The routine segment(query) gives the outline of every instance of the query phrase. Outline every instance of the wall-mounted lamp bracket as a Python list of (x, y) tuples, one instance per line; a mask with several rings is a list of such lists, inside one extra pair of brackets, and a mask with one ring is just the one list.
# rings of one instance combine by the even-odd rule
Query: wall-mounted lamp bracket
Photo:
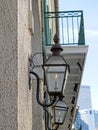
[[(52, 106), (55, 102), (56, 100), (56, 96), (54, 96), (52, 102), (48, 103), (50, 104), (42, 103), (40, 100), (39, 94), (40, 88), (40, 81), (39, 77), (35, 72), (31, 71), (30, 70), (30, 74), (34, 75), (36, 77), (37, 83), (37, 88), (36, 97), (38, 104), (42, 106), (43, 107), (48, 107)], [(30, 79), (31, 81), (31, 76)], [(30, 80), (29, 82), (31, 82)]]
[(51, 129), (49, 126), (49, 114), (48, 109), (47, 111), (44, 107), (44, 109), (47, 114), (47, 120), (48, 118), (47, 123), (47, 128), (50, 130), (57, 130), (59, 128), (59, 124), (54, 124), (56, 125), (54, 129)]

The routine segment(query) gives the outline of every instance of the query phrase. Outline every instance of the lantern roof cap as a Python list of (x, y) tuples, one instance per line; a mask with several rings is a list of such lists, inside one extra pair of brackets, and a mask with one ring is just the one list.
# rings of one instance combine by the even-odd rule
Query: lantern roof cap
[(68, 108), (64, 100), (63, 101), (64, 96), (63, 95), (61, 99), (61, 95), (59, 99), (56, 103), (55, 106), (56, 107)]
[(63, 49), (59, 43), (59, 37), (57, 33), (55, 34), (53, 39), (55, 44), (54, 43), (51, 49), (51, 50), (53, 53), (54, 55), (55, 53), (55, 51), (57, 55), (61, 53), (62, 50), (63, 52)]

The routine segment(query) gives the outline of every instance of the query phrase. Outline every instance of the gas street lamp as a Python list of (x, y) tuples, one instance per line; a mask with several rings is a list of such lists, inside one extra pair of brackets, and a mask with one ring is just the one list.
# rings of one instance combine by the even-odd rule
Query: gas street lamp
[[(55, 127), (56, 128), (52, 129), (49, 127), (49, 121), (47, 124), (49, 130), (57, 130), (59, 126), (60, 125), (64, 123), (64, 120), (66, 116), (68, 109), (68, 108), (64, 101), (63, 102), (64, 92), (65, 89), (68, 76), (68, 74), (70, 71), (69, 65), (66, 61), (62, 55), (60, 55), (63, 50), (59, 43), (59, 39), (57, 34), (55, 34), (54, 39), (54, 43), (51, 49), (52, 53), (52, 55), (48, 57), (48, 59), (46, 61), (43, 65), (40, 65), (41, 68), (42, 66), (44, 73), (44, 82), (47, 88), (47, 92), (49, 96), (50, 102), (46, 102), (46, 100), (45, 99), (43, 103), (40, 99), (40, 80), (39, 76), (34, 70), (35, 67), (39, 67), (37, 66), (33, 66), (32, 67), (32, 63), (34, 65), (34, 63), (33, 59), (36, 54), (39, 54), (37, 53), (35, 54), (30, 61), (31, 61), (30, 65), (31, 68), (30, 73), (29, 84), (29, 88), (32, 88), (30, 87), (31, 79), (31, 75), (35, 76), (37, 82), (37, 86), (36, 97), (38, 104), (42, 106), (47, 114), (49, 118), (49, 113), (46, 108), (46, 107), (50, 107), (52, 106), (54, 110), (54, 123)], [(48, 121), (50, 120), (48, 118)], [(58, 101), (56, 100), (59, 99)]]
[(66, 104), (63, 100), (63, 98), (60, 98), (54, 106), (54, 123), (57, 124), (61, 124), (59, 125), (63, 124), (68, 110), (68, 108)]
[(60, 55), (61, 51), (63, 51), (63, 50), (59, 43), (59, 39), (57, 35), (58, 34), (55, 34), (54, 39), (55, 44), (53, 45), (51, 49), (52, 53), (51, 57), (50, 55), (49, 57), (46, 61), (44, 65), (42, 65), (44, 70), (45, 76), (46, 84), (48, 91), (49, 95), (51, 96), (55, 95), (58, 96), (63, 95), (64, 89), (65, 91), (65, 86), (67, 79), (69, 70), (69, 66), (62, 55)]
[[(51, 129), (49, 126), (49, 117), (51, 116), (48, 110), (45, 108), (44, 109), (47, 114), (47, 120), (46, 125), (47, 123), (47, 128), (50, 130), (56, 130), (60, 127), (58, 126), (63, 124), (68, 111), (68, 108), (66, 104), (63, 100), (63, 98), (65, 97), (61, 96), (58, 101), (57, 101), (53, 107), (54, 113), (54, 117), (53, 115), (54, 119), (54, 123), (52, 124), (54, 124), (54, 128)], [(51, 125), (51, 121), (50, 119), (50, 123)]]
[[(36, 77), (37, 83), (37, 91), (36, 96), (38, 104), (39, 104), (44, 107), (49, 107), (53, 105), (56, 100), (56, 97), (63, 96), (63, 95), (65, 88), (67, 80), (68, 74), (69, 70), (70, 72), (69, 66), (62, 55), (60, 55), (61, 51), (63, 51), (63, 50), (59, 43), (59, 39), (57, 34), (55, 34), (54, 39), (54, 43), (51, 49), (52, 53), (51, 57), (50, 55), (49, 57), (43, 65), (41, 65), (44, 71), (45, 76), (44, 77), (45, 83), (47, 84), (45, 84), (47, 88), (48, 93), (50, 97), (54, 97), (52, 98), (53, 100), (48, 104), (46, 104), (41, 102), (39, 97), (40, 85), (40, 79), (37, 73), (33, 71), (34, 67), (33, 66), (31, 70), (30, 71), (30, 75), (34, 75)], [(31, 81), (31, 76), (30, 79)], [(33, 59), (32, 60), (33, 62)], [(30, 84), (30, 81), (29, 82)]]

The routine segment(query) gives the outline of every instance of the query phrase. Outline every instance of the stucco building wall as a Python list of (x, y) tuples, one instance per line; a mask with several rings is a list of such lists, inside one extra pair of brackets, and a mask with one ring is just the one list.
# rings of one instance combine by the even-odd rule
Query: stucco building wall
[(33, 84), (31, 90), (29, 90), (29, 83), (28, 85), (29, 77), (29, 60), (28, 60), (32, 53), (34, 54), (36, 52), (42, 51), (41, 32), (40, 24), (39, 20), (38, 1), (34, 0), (33, 1), (33, 11), (34, 17), (36, 17), (34, 20), (34, 32), (33, 36), (28, 28), (29, 22), (29, 0), (9, 0), (5, 1), (3, 0), (1, 1), (0, 2), (0, 130), (32, 130), (32, 129), (36, 130), (43, 129), (43, 112), (42, 107), (39, 106), (36, 101), (36, 84)]
[(8, 0), (6, 1), (2, 0), (1, 2), (0, 0), (0, 130), (17, 130), (18, 126), (17, 123), (18, 125), (17, 115), (18, 109), (17, 104), (18, 106), (18, 84), (17, 77), (18, 79), (17, 70), (18, 72), (17, 59), (18, 55), (17, 54), (17, 12), (17, 1), (15, 0), (12, 1)]
[(31, 56), (31, 34), (28, 28), (28, 24), (29, 10), (29, 0), (18, 0), (17, 5), (17, 37), (17, 48), (18, 62), (17, 60), (18, 66), (18, 73), (17, 71), (18, 76), (17, 81), (18, 79), (18, 130), (32, 130), (32, 98), (32, 90), (29, 90), (29, 86), (28, 82), (29, 78), (29, 59), (28, 61), (30, 54)]

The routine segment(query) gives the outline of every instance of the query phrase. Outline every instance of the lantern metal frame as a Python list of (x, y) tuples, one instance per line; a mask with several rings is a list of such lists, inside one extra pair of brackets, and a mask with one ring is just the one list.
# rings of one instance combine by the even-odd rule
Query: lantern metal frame
[[(63, 95), (64, 90), (65, 86), (64, 83), (65, 85), (65, 80), (67, 79), (65, 79), (67, 75), (67, 72), (70, 72), (70, 68), (66, 61), (62, 55), (59, 55), (62, 53), (60, 52), (64, 50), (63, 49), (59, 43), (59, 39), (58, 34), (55, 34), (54, 39), (53, 38), (55, 45), (54, 43), (51, 49), (52, 53), (51, 57), (50, 55), (44, 64), (42, 66), (44, 70), (45, 77), (47, 89), (50, 96), (57, 95), (55, 96), (59, 96)], [(56, 73), (61, 76), (60, 80), (56, 80), (55, 76), (53, 76), (53, 72), (55, 75)], [(52, 67), (51, 72), (49, 68), (49, 72), (44, 68), (48, 67), (47, 68), (51, 67), (51, 69)], [(50, 91), (49, 89), (50, 89), (49, 85), (52, 86), (52, 88), (55, 89)], [(50, 76), (49, 77), (48, 81), (47, 80), (48, 76), (46, 75), (50, 75), (50, 74), (52, 75)], [(64, 68), (63, 69), (62, 71), (62, 68), (57, 68), (59, 67), (66, 67)], [(63, 75), (63, 79), (60, 74), (62, 73)], [(50, 83), (51, 83), (54, 82), (54, 86), (53, 84), (50, 85)], [(50, 78), (54, 78), (54, 80), (52, 79), (50, 79)], [(57, 83), (61, 83), (61, 84), (58, 85), (59, 84)], [(57, 89), (60, 90), (58, 92)], [(48, 82), (50, 80), (51, 80), (49, 83)], [(60, 81), (62, 80), (62, 83)], [(58, 89), (57, 87), (57, 86), (59, 87)], [(61, 87), (61, 89), (59, 89), (60, 87)], [(53, 62), (54, 60), (54, 64)], [(56, 85), (55, 84), (56, 82)]]
[[(57, 107), (61, 108), (65, 108), (66, 109), (65, 111), (65, 115), (62, 122), (55, 122), (54, 120), (53, 126), (54, 124), (54, 128), (52, 129), (49, 127), (49, 117), (51, 120), (50, 116), (51, 118), (51, 115), (48, 110), (44, 107), (44, 111), (48, 114), (47, 115), (46, 125), (49, 130), (55, 130), (56, 130), (60, 127), (58, 126), (63, 124), (67, 114), (68, 110), (68, 108), (65, 102), (66, 101), (63, 101), (64, 96), (61, 96), (58, 100), (53, 107), (53, 108)], [(61, 102), (65, 105), (63, 106), (58, 106), (60, 105), (56, 106), (56, 104), (59, 102)], [(55, 115), (54, 113), (54, 117), (55, 119)], [(51, 125), (51, 121), (50, 119), (50, 123)], [(66, 106), (67, 107), (65, 107), (65, 106)], [(54, 111), (55, 111), (55, 110), (54, 109)], [(61, 111), (62, 111), (62, 110), (61, 109)]]
[[(45, 76), (45, 79), (46, 83), (45, 81), (49, 95), (52, 96), (54, 95), (59, 96), (63, 95), (64, 90), (65, 86), (64, 87), (65, 82), (66, 78), (65, 80), (66, 75), (70, 70), (69, 69), (69, 65), (68, 65), (63, 57), (64, 56), (59, 56), (61, 57), (62, 57), (62, 58), (65, 62), (65, 64), (43, 64), (42, 66), (44, 71)], [(62, 88), (60, 90), (62, 91), (55, 91), (57, 90), (53, 91), (49, 91), (49, 88), (47, 79), (46, 75), (48, 74), (45, 74), (46, 72), (47, 73), (44, 67), (57, 67), (55, 68), (60, 67), (65, 67), (65, 71), (61, 73), (64, 73), (62, 85), (60, 87)], [(60, 73), (62, 72), (57, 72), (59, 71), (55, 72), (56, 75), (56, 73)], [(46, 62), (48, 61), (50, 57), (49, 57), (47, 61)], [(51, 57), (52, 57), (52, 56), (51, 55)], [(67, 71), (68, 71), (68, 72), (67, 73)]]
[[(68, 111), (68, 107), (64, 100), (62, 99), (65, 97), (62, 97), (64, 96), (60, 97), (58, 101), (57, 101), (53, 107), (54, 109), (54, 123), (57, 124), (62, 125), (63, 124), (66, 117)], [(59, 110), (60, 113), (60, 115), (63, 110), (65, 113), (64, 115), (63, 113), (64, 116), (61, 122), (61, 120), (56, 121), (56, 110)], [(61, 105), (58, 105), (59, 102), (61, 102)], [(58, 112), (58, 114), (59, 114), (59, 113)]]

